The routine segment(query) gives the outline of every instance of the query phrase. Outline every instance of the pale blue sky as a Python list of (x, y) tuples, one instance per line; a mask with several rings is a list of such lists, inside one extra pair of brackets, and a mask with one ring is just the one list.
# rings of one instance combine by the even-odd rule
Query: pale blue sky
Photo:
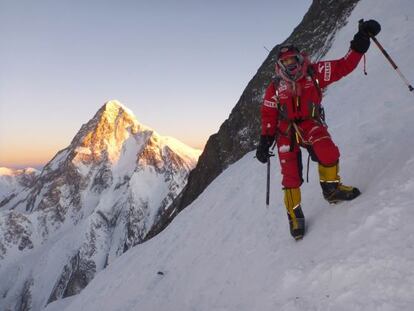
[(188, 0), (142, 1), (69, 0), (0, 1), (0, 166), (38, 165), (47, 161), (60, 149), (66, 147), (83, 123), (87, 122), (106, 100), (118, 99), (133, 111), (140, 122), (152, 127), (163, 135), (173, 136), (194, 147), (202, 147), (209, 136), (217, 131), (221, 123), (226, 119), (248, 83), (269, 53), (262, 46), (270, 48), (284, 40), (301, 20), (312, 0), (290, 1), (269, 0), (249, 1)]

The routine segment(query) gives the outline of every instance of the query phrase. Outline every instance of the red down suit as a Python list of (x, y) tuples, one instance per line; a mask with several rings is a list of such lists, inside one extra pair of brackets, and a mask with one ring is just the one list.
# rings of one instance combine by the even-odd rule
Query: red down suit
[(322, 98), (320, 90), (350, 73), (356, 68), (363, 55), (351, 49), (342, 59), (316, 62), (308, 65), (313, 73), (311, 77), (308, 73), (296, 81), (282, 79), (277, 82), (273, 81), (266, 90), (263, 103), (261, 107), (262, 125), (262, 135), (275, 136), (283, 179), (281, 184), (286, 188), (299, 188), (303, 181), (302, 174), (302, 163), (300, 146), (305, 147), (309, 152), (313, 160), (325, 166), (331, 166), (337, 163), (340, 155), (338, 147), (333, 142), (326, 126), (321, 117), (321, 102)]

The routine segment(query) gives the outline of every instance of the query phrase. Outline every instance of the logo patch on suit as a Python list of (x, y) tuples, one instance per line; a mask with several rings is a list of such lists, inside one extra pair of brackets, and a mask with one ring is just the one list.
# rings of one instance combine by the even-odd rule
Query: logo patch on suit
[(280, 81), (278, 89), (279, 92), (283, 92), (283, 91), (287, 90), (288, 86), (287, 88), (287, 85), (285, 81)]
[(277, 106), (276, 102), (271, 101), (267, 100), (264, 101), (264, 106), (266, 106), (272, 108), (276, 108)]
[(325, 64), (325, 68), (324, 81), (330, 81), (331, 77), (331, 62), (326, 62)]
[(321, 72), (323, 71), (325, 66), (323, 64), (319, 64), (318, 67), (318, 68), (319, 73), (323, 73)]

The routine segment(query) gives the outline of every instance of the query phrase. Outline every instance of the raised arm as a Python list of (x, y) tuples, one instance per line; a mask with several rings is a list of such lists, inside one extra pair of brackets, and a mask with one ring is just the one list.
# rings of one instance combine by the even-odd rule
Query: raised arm
[(322, 89), (330, 84), (339, 80), (353, 71), (357, 66), (363, 55), (363, 54), (350, 49), (346, 55), (342, 58), (337, 60), (321, 61), (314, 65), (314, 71)]
[(350, 43), (350, 49), (346, 55), (341, 59), (329, 61), (322, 61), (315, 64), (314, 68), (317, 77), (322, 88), (338, 80), (347, 75), (356, 68), (364, 53), (366, 53), (370, 45), (370, 36), (376, 36), (381, 30), (380, 24), (374, 20), (363, 21), (361, 20), (359, 24), (359, 29)]

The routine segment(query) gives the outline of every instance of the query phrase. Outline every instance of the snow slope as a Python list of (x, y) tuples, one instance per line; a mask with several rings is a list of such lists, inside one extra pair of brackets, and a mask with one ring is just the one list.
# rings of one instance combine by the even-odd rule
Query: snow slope
[[(264, 207), (266, 167), (255, 160), (253, 151), (230, 167), (222, 174), (158, 236), (124, 254), (98, 275), (77, 297), (58, 302), (62, 311), (89, 310), (195, 310), (199, 311), (290, 310), (412, 310), (414, 305), (414, 208), (414, 122), (414, 94), (411, 94), (373, 44), (367, 55), (368, 77), (362, 75), (362, 64), (352, 74), (329, 89), (324, 100), (330, 130), (341, 151), (342, 176), (345, 183), (357, 185), (363, 193), (356, 201), (330, 206), (322, 199), (318, 183), (316, 165), (311, 164), (310, 183), (303, 186), (303, 209), (307, 219), (308, 231), (303, 241), (295, 242), (290, 236), (279, 184), (280, 178), (277, 159), (273, 159), (271, 208)], [(409, 79), (414, 80), (413, 55), (414, 3), (410, 0), (386, 1), (362, 0), (350, 16), (348, 25), (338, 32), (332, 47), (325, 59), (343, 57), (360, 18), (376, 18), (382, 25), (383, 30), (378, 37)], [(54, 310), (53, 303), (45, 310)]]

